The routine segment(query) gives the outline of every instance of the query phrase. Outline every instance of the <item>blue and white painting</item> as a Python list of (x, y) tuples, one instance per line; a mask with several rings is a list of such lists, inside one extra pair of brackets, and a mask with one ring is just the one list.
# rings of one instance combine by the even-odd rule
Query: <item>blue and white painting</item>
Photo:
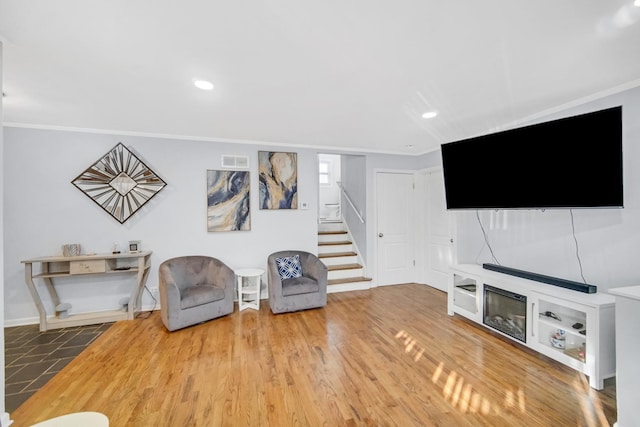
[(229, 171), (207, 170), (207, 228), (209, 232), (230, 231), (245, 231), (251, 229), (250, 218), (250, 176), (248, 171)]
[(258, 155), (259, 165), (259, 201), (260, 209), (298, 209), (297, 178), (297, 153), (259, 151)]

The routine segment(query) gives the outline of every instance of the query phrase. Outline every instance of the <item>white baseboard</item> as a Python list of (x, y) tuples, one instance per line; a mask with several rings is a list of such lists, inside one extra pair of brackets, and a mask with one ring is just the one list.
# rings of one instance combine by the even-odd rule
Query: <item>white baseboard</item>
[(10, 320), (6, 320), (4, 324), (4, 327), (8, 327), (23, 326), (35, 324), (39, 324), (40, 320), (39, 321), (39, 317), (30, 317), (28, 318), (14, 319)]
[[(26, 326), (29, 325), (39, 325), (40, 321), (39, 317), (27, 317), (29, 318), (14, 319), (5, 321), (4, 327)], [(155, 311), (160, 310), (160, 306), (159, 301), (154, 308), (153, 304), (142, 306), (142, 312), (146, 312), (154, 310)]]
[(4, 412), (0, 417), (0, 427), (6, 427), (10, 426), (13, 422), (13, 420), (11, 420), (9, 414), (6, 412)]
[[(28, 318), (14, 319), (5, 321), (4, 327), (11, 327), (33, 325), (39, 325), (40, 321), (39, 317), (26, 317)], [(143, 305), (141, 310), (142, 312), (157, 311), (161, 309), (159, 300), (155, 306), (152, 304), (147, 305)], [(264, 289), (261, 295), (261, 300), (269, 299), (267, 294), (266, 296), (266, 291)], [(3, 423), (0, 427), (4, 427)]]

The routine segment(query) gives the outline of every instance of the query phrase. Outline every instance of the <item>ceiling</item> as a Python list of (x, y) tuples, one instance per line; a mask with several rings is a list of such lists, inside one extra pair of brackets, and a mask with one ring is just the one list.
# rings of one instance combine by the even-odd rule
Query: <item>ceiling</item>
[[(640, 9), (630, 0), (459, 0), (337, 0), (314, 1), (284, 0), (83, 1), (75, 0), (0, 0), (0, 39), (4, 45), (4, 123), (8, 125), (92, 130), (210, 140), (318, 147), (327, 152), (354, 151), (419, 154), (434, 150), (442, 143), (494, 131), (605, 94), (640, 84)], [(193, 79), (209, 79), (216, 87), (209, 92), (194, 88)], [(420, 116), (428, 110), (438, 110), (438, 116), (427, 120)]]

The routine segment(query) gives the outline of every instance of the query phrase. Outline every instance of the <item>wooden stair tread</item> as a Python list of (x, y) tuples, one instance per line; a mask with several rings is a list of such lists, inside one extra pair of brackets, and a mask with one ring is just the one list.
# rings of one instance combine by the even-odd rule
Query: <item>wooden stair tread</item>
[(333, 241), (331, 242), (320, 242), (319, 241), (318, 246), (322, 246), (341, 245), (349, 245), (353, 243), (350, 241)]
[(357, 256), (357, 253), (350, 251), (352, 252), (344, 252), (326, 253), (322, 253), (318, 254), (318, 258), (329, 258), (340, 257)]
[(364, 277), (360, 276), (362, 277), (356, 277), (340, 279), (332, 279), (327, 281), (328, 286), (329, 285), (333, 285), (351, 283), (366, 281), (370, 281), (373, 279)]
[(347, 264), (333, 265), (327, 267), (329, 271), (343, 270), (347, 270), (354, 269), (362, 268), (362, 265), (355, 263), (351, 263)]
[[(336, 274), (347, 276), (354, 274), (362, 274), (362, 270), (357, 270), (365, 268), (361, 264), (354, 262), (345, 262), (346, 260), (337, 260), (341, 257), (357, 257), (349, 260), (357, 260), (358, 254), (354, 251), (333, 252), (325, 253), (320, 252), (322, 247), (346, 245), (352, 245), (353, 242), (346, 240), (337, 240), (333, 241), (319, 241), (318, 244), (319, 249), (318, 258), (327, 260), (326, 263), (330, 264), (329, 259), (335, 259), (336, 265), (327, 265), (328, 272), (345, 272)], [(327, 285), (341, 285), (358, 284), (362, 282), (369, 282), (373, 279), (362, 276), (356, 277), (346, 277), (328, 280)], [(318, 230), (318, 236), (329, 236), (328, 239), (350, 239), (348, 231), (344, 230)], [(344, 262), (342, 264), (336, 264), (340, 262)]]

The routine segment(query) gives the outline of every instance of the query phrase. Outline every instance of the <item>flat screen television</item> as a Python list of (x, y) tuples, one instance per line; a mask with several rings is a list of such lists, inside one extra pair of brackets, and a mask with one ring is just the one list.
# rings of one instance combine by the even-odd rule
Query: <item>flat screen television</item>
[(623, 208), (622, 111), (622, 106), (603, 110), (444, 144), (441, 147), (447, 209), (542, 209), (565, 208)]

